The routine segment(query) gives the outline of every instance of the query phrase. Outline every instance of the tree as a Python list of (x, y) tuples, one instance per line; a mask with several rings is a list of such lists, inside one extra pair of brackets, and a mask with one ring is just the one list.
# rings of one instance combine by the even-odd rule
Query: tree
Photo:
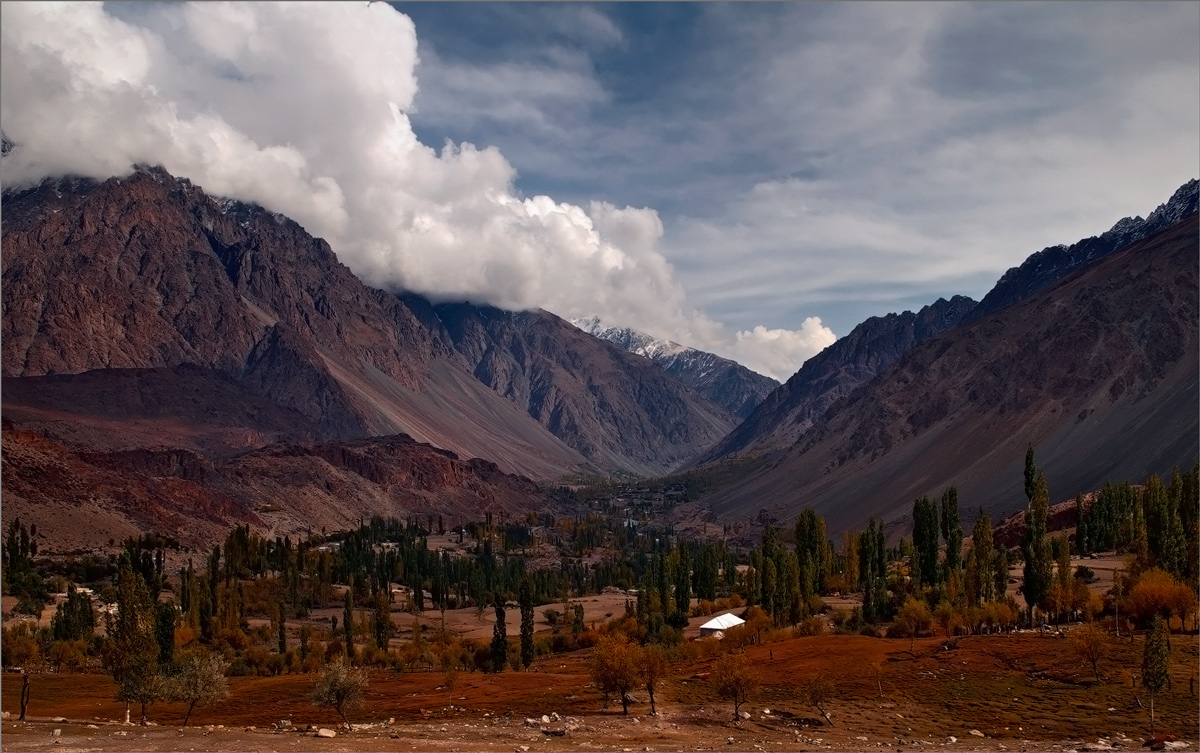
[(521, 582), (519, 593), (519, 601), (521, 617), (520, 631), (521, 659), (522, 666), (527, 669), (532, 663), (534, 656), (534, 607), (531, 582), (526, 576)]
[(593, 650), (590, 665), (590, 670), (593, 680), (605, 695), (606, 701), (609, 693), (617, 693), (621, 699), (624, 715), (628, 714), (629, 695), (642, 678), (642, 650), (622, 633), (602, 638)]
[(1070, 632), (1069, 638), (1073, 648), (1080, 658), (1090, 663), (1098, 683), (1101, 679), (1098, 670), (1098, 663), (1107, 656), (1109, 647), (1106, 632), (1094, 623), (1087, 623), (1076, 628)]
[(365, 670), (351, 668), (344, 658), (338, 660), (325, 666), (320, 673), (312, 694), (312, 703), (319, 707), (333, 707), (348, 727), (352, 726), (345, 713), (354, 710), (362, 705), (364, 694), (368, 684), (368, 677)]
[(344, 596), (343, 619), (343, 629), (345, 634), (346, 650), (347, 657), (352, 661), (354, 656), (353, 629), (353, 603), (352, 588), (347, 588)]
[(1024, 489), (1028, 502), (1032, 502), (1038, 474), (1038, 470), (1036, 465), (1034, 447), (1031, 441), (1028, 446), (1024, 464)]
[(932, 617), (925, 603), (910, 596), (897, 612), (894, 622), (894, 626), (900, 634), (910, 636), (910, 654), (915, 646), (915, 637), (918, 633), (929, 629), (932, 624)]
[(1025, 561), (1023, 569), (1024, 582), (1023, 587), (1024, 598), (1030, 610), (1031, 620), (1033, 612), (1044, 600), (1051, 586), (1053, 561), (1049, 542), (1046, 537), (1048, 521), (1049, 495), (1045, 480), (1044, 474), (1038, 474), (1033, 486), (1030, 505), (1026, 513), (1027, 528), (1022, 547)]
[(724, 655), (718, 659), (711, 677), (715, 689), (719, 697), (734, 702), (734, 721), (739, 718), (740, 705), (748, 700), (758, 689), (760, 682), (757, 673), (743, 653)]
[(1164, 689), (1169, 678), (1169, 652), (1166, 635), (1166, 625), (1162, 618), (1156, 616), (1145, 642), (1142, 667), (1142, 684), (1150, 694), (1151, 737), (1153, 736), (1155, 720), (1154, 704), (1155, 696)]
[(501, 594), (497, 593), (494, 597), (493, 607), (495, 614), (495, 622), (491, 647), (491, 660), (493, 672), (502, 672), (507, 661), (507, 655), (508, 649), (505, 620), (505, 600)]
[(944, 491), (941, 498), (941, 533), (946, 545), (946, 556), (945, 567), (948, 574), (962, 569), (962, 550), (963, 530), (958, 507), (958, 495), (956, 487), (951, 486)]
[(373, 617), (374, 639), (378, 649), (387, 652), (393, 629), (387, 587), (377, 589), (374, 599), (374, 613)]
[(831, 727), (832, 721), (830, 716), (824, 707), (836, 696), (836, 689), (831, 681), (823, 675), (816, 675), (807, 681), (803, 687), (804, 696), (822, 715)]
[(167, 681), (166, 696), (172, 701), (188, 703), (188, 708), (182, 726), (185, 728), (196, 705), (208, 706), (228, 698), (228, 683), (225, 674), (229, 666), (224, 657), (217, 653), (190, 653), (178, 661), (178, 672)]
[(178, 611), (174, 602), (158, 602), (155, 608), (155, 637), (159, 649), (158, 660), (160, 666), (167, 666), (174, 660), (174, 645), (175, 631)]
[(668, 669), (663, 649), (658, 645), (651, 645), (642, 651), (642, 680), (648, 695), (651, 706), (651, 715), (656, 715), (655, 698), (655, 690), (662, 679), (666, 677)]
[(55, 641), (73, 641), (92, 638), (95, 626), (95, 616), (90, 597), (85, 593), (78, 591), (74, 584), (68, 584), (67, 600), (60, 606), (51, 620), (51, 634)]
[(914, 580), (923, 585), (935, 586), (939, 581), (938, 555), (939, 549), (939, 524), (937, 506), (928, 496), (923, 496), (914, 501), (913, 512), (913, 545), (916, 553), (913, 559), (914, 571)]
[(117, 618), (109, 617), (107, 629), (108, 640), (106, 648), (105, 662), (117, 686), (116, 700), (141, 704), (141, 724), (147, 722), (146, 707), (159, 698), (162, 690), (158, 675), (158, 660), (160, 649), (155, 637), (156, 617), (155, 603), (141, 575), (134, 572), (128, 556), (122, 555), (119, 566), (117, 588)]
[(968, 555), (967, 567), (968, 571), (967, 585), (968, 599), (972, 607), (982, 602), (987, 602), (995, 599), (995, 576), (993, 569), (995, 558), (994, 551), (992, 523), (990, 517), (981, 509), (972, 530), (972, 547)]

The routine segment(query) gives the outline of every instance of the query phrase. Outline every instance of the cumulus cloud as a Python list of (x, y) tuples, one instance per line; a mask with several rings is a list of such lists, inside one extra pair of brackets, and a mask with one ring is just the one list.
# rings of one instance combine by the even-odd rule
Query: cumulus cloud
[[(216, 194), (252, 201), (289, 216), (331, 243), (340, 259), (371, 285), (419, 292), (441, 300), (473, 300), (511, 309), (542, 307), (568, 318), (591, 314), (726, 355), (744, 353), (767, 372), (786, 376), (832, 336), (812, 319), (795, 332), (765, 331), (733, 334), (693, 309), (659, 246), (664, 227), (655, 211), (596, 202), (585, 208), (543, 196), (522, 197), (513, 186), (517, 171), (496, 148), (449, 142), (436, 149), (419, 141), (409, 120), (417, 90), (417, 33), (409, 18), (382, 3), (219, 3), (131, 5), (4, 3), (0, 8), (0, 118), (6, 137), (18, 145), (4, 160), (4, 180), (10, 187), (65, 172), (99, 178), (128, 173), (134, 164), (158, 164)], [(549, 77), (541, 82), (546, 98), (561, 98), (565, 79)], [(614, 42), (614, 31), (592, 21), (590, 33)], [(520, 74), (520, 70), (497, 70), (501, 77)]]

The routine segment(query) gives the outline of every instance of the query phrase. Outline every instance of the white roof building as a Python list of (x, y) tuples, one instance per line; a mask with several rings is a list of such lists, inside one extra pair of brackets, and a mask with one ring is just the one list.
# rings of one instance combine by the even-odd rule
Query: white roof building
[(738, 625), (744, 624), (744, 620), (731, 613), (727, 613), (717, 616), (700, 626), (700, 637), (706, 637), (711, 636), (719, 639), (723, 638), (723, 631)]

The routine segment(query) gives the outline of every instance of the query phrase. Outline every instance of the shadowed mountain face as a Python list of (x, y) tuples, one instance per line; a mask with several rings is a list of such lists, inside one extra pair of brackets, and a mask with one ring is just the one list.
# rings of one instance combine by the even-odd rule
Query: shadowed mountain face
[(977, 303), (968, 297), (956, 296), (949, 301), (941, 299), (915, 313), (909, 311), (866, 320), (848, 334), (808, 360), (795, 375), (765, 398), (741, 425), (693, 462), (697, 464), (736, 454), (760, 454), (789, 447), (836, 401), (873, 377), (918, 343), (944, 332), (962, 320)]
[[(288, 414), (287, 428), (239, 417), (226, 430), (249, 429), (229, 447), (217, 448), (219, 432), (207, 432), (206, 451), (221, 453), (272, 437), (348, 439), (404, 433), (463, 455), (488, 458), (508, 471), (551, 480), (571, 469), (658, 473), (726, 434), (733, 422), (722, 409), (665, 376), (650, 375), (643, 360), (605, 345), (557, 341), (575, 328), (544, 312), (515, 315), (467, 305), (448, 319), (424, 299), (367, 288), (337, 260), (329, 246), (286, 218), (237, 202), (211, 199), (198, 187), (155, 168), (103, 182), (63, 179), (4, 196), (3, 255), (3, 375), (11, 378), (78, 374), (97, 370), (172, 369), (188, 363), (229, 382), (221, 389), (245, 391), (241, 403), (265, 402)], [(191, 418), (181, 409), (170, 432), (178, 438)], [(594, 365), (603, 364), (603, 378), (593, 376)], [(167, 380), (163, 389), (187, 388)], [(158, 400), (171, 404), (169, 391)]]
[(629, 328), (605, 326), (596, 316), (572, 321), (574, 325), (594, 336), (612, 343), (632, 353), (646, 357), (680, 381), (719, 405), (739, 420), (745, 420), (765, 397), (780, 384), (775, 380), (757, 373), (733, 361), (667, 340), (657, 340), (644, 333)]
[(1014, 305), (921, 342), (850, 395), (833, 404), (792, 447), (776, 456), (774, 464), (704, 499), (721, 518), (751, 516), (763, 507), (786, 519), (808, 504), (828, 519), (830, 533), (859, 525), (873, 515), (904, 529), (914, 498), (957, 484), (962, 508), (986, 507), (996, 519), (1025, 505), (1022, 472), (1025, 448), (1032, 441), (1056, 499), (1099, 488), (1106, 481), (1140, 477), (1194, 464), (1200, 449), (1200, 351), (1197, 338), (1198, 305), (1197, 218), (1195, 214), (1159, 234), (1114, 253)]

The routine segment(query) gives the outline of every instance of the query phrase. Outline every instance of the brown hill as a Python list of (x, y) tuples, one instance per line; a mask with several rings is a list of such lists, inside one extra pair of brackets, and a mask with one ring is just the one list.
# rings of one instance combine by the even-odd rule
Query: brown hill
[(342, 442), (272, 444), (235, 457), (214, 460), (184, 449), (134, 449), (103, 452), (78, 450), (34, 432), (18, 428), (6, 419), (3, 432), (2, 473), (5, 518), (37, 524), (41, 552), (48, 554), (88, 551), (149, 531), (165, 533), (196, 549), (222, 539), (234, 523), (249, 523), (271, 535), (294, 535), (306, 531), (346, 529), (369, 517), (441, 514), (449, 521), (475, 519), (488, 511), (514, 518), (547, 505), (549, 500), (530, 479), (503, 474), (493, 463), (476, 459), (462, 461), (454, 454), (400, 435)]
[(769, 467), (704, 499), (724, 519), (753, 515), (763, 507), (786, 519), (808, 504), (827, 517), (831, 533), (860, 525), (872, 515), (905, 529), (913, 498), (957, 484), (963, 510), (983, 506), (997, 519), (1025, 505), (1021, 472), (1026, 444), (1034, 442), (1053, 495), (1060, 499), (1101, 486), (1107, 480), (1133, 479), (1192, 465), (1198, 456), (1200, 359), (1197, 343), (1197, 220), (1195, 215), (1159, 234), (1118, 252), (1019, 303), (919, 344), (872, 380), (830, 407), (807, 434)]
[[(733, 425), (724, 411), (669, 379), (648, 378), (635, 357), (597, 342), (586, 353), (568, 354), (553, 338), (574, 328), (544, 312), (509, 317), (508, 334), (491, 332), (488, 353), (474, 351), (471, 341), (453, 339), (427, 300), (366, 288), (334, 255), (330, 247), (287, 218), (236, 202), (211, 200), (200, 188), (155, 168), (102, 182), (61, 179), (4, 196), (3, 255), (3, 375), (26, 377), (115, 369), (171, 368), (188, 363), (227, 375), (250, 392), (302, 417), (325, 437), (346, 439), (404, 433), (463, 455), (490, 458), (506, 470), (551, 480), (570, 470), (652, 472), (664, 470), (716, 440)], [(632, 428), (615, 432), (589, 412), (607, 404)], [(611, 364), (602, 378), (582, 379), (573, 369), (574, 362)], [(500, 321), (500, 311), (468, 306), (467, 319)], [(535, 320), (548, 333), (532, 341), (519, 327)], [(507, 383), (496, 369), (525, 373)], [(534, 387), (524, 395), (517, 384), (524, 380)]]

